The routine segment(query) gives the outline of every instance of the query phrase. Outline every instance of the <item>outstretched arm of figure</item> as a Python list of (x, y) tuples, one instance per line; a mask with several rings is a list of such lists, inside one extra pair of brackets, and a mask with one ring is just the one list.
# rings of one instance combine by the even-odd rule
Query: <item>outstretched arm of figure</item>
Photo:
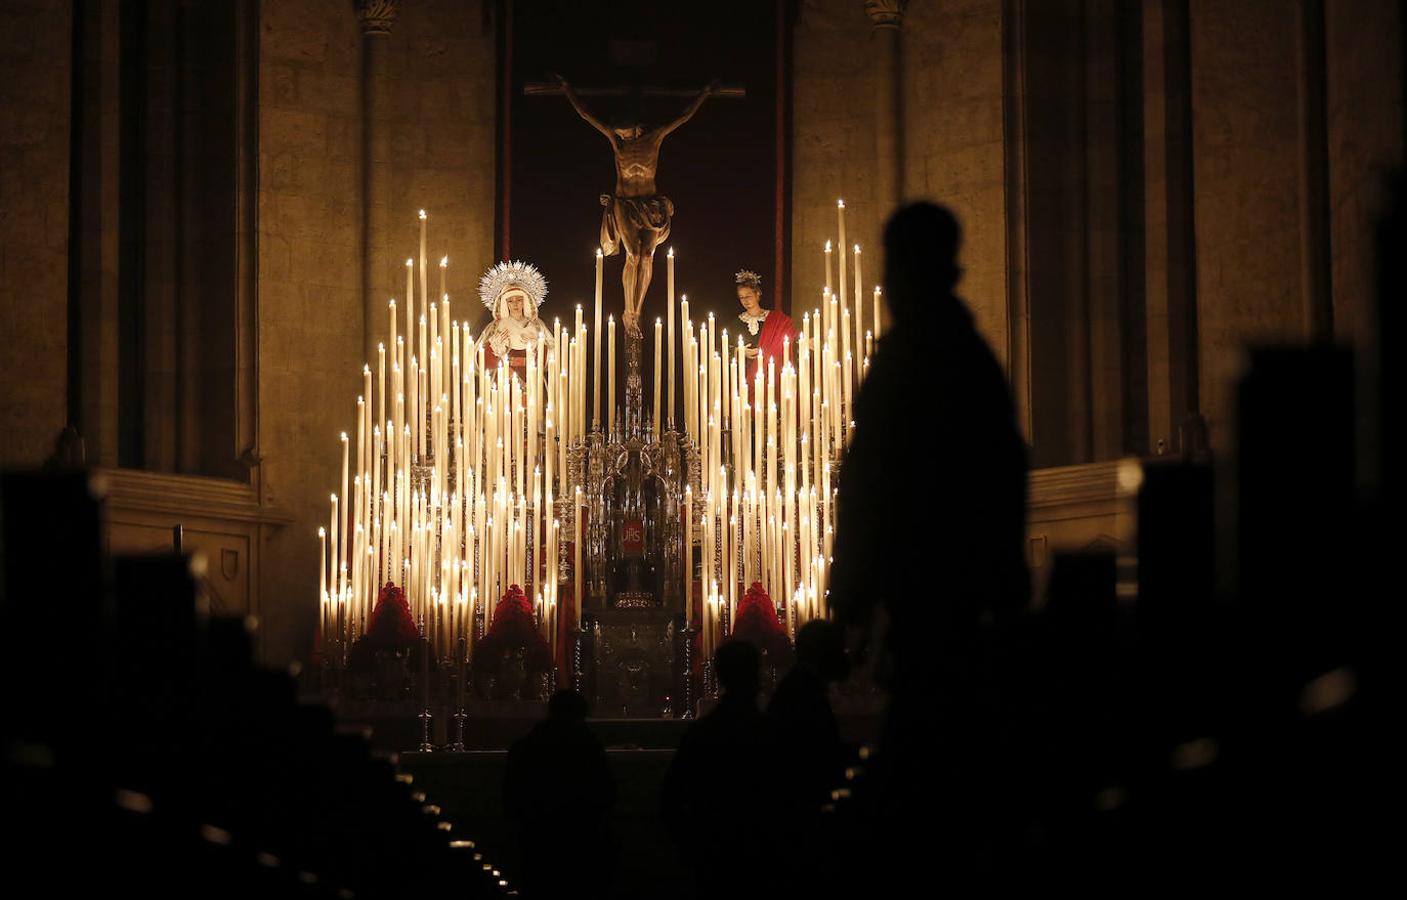
[(581, 118), (601, 133), (614, 144), (614, 136), (609, 128), (586, 109), (566, 79), (557, 73), (554, 77), (562, 89), (564, 94), (574, 109)]
[(657, 139), (661, 139), (690, 120), (695, 115), (706, 100), (718, 92), (720, 81), (716, 79), (702, 90), (678, 118), (660, 127), (656, 131)]

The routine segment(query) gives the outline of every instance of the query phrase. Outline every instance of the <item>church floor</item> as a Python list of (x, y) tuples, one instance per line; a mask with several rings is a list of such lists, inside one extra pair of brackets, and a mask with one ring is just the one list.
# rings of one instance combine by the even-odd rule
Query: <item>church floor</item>
[[(610, 823), (617, 850), (617, 865), (613, 896), (626, 899), (687, 896), (690, 886), (688, 874), (679, 863), (675, 850), (665, 833), (658, 811), (658, 789), (673, 754), (673, 749), (607, 749), (607, 754), (616, 782), (618, 798)], [(514, 879), (516, 838), (511, 825), (502, 815), (502, 787), (507, 751), (471, 751), (462, 753), (402, 753), (400, 758), (403, 769), (413, 775), (415, 785), (426, 793), (428, 800), (440, 806), (461, 837), (474, 840), (489, 860)], [(566, 833), (570, 833), (570, 823), (564, 823)]]

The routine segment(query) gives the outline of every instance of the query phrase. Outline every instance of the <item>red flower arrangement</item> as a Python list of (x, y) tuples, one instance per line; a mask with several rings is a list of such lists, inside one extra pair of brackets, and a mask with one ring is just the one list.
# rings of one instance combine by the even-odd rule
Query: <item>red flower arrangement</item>
[(415, 624), (402, 589), (392, 582), (387, 582), (381, 589), (369, 619), (366, 633), (355, 642), (349, 654), (349, 664), (354, 668), (369, 668), (377, 652), (403, 652), (416, 650), (419, 640), (419, 632)]
[(514, 584), (495, 606), (491, 627), (475, 647), (474, 656), (476, 669), (495, 670), (505, 652), (524, 650), (524, 667), (527, 672), (540, 673), (552, 669), (551, 648), (538, 630), (532, 604), (519, 585)]
[(760, 582), (754, 582), (738, 604), (736, 618), (732, 630), (733, 637), (749, 641), (767, 654), (773, 665), (781, 665), (791, 654), (791, 642), (777, 614), (775, 606)]

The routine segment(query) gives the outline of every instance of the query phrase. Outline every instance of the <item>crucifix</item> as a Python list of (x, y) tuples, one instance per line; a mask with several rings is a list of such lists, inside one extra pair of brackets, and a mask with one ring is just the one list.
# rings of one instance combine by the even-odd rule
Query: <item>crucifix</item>
[[(639, 340), (643, 336), (638, 322), (652, 276), (653, 256), (656, 248), (668, 239), (674, 208), (669, 198), (657, 193), (656, 178), (660, 149), (665, 137), (689, 121), (709, 97), (746, 97), (742, 87), (723, 87), (717, 79), (698, 92), (659, 88), (614, 88), (574, 89), (565, 78), (556, 74), (554, 82), (525, 84), (526, 96), (564, 94), (578, 115), (611, 142), (616, 170), (615, 194), (603, 194), (598, 197), (603, 208), (600, 243), (603, 254), (610, 257), (623, 248), (626, 257), (622, 278), (624, 305), (622, 320), (628, 339)], [(690, 97), (690, 102), (677, 117), (659, 126), (647, 127), (637, 117), (607, 125), (584, 105), (581, 96), (616, 97), (628, 95), (638, 97)]]

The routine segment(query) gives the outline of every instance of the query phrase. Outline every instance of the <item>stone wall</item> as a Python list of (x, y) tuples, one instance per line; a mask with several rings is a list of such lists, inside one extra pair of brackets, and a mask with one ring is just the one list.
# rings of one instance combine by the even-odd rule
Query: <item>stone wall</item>
[(361, 30), (352, 6), (342, 0), (280, 0), (262, 5), (259, 230), (259, 391), (263, 500), (291, 512), (293, 524), (267, 530), (262, 591), (263, 653), (272, 662), (307, 656), (317, 616), (317, 528), (327, 520), (329, 495), (340, 476), (340, 432), (354, 430), (356, 411), (366, 344), (386, 339), (385, 300), (404, 293), (404, 260), (418, 243), (417, 210), (425, 207), (432, 216), (430, 254), (451, 256), (449, 290), (468, 310), (479, 272), (492, 257), (494, 182), (494, 38), (479, 3), (404, 3), (390, 35), (378, 37), (379, 69), (373, 151), (388, 227), (372, 235), (377, 311), (370, 336), (363, 332), (361, 170)]
[(261, 4), (259, 81), (258, 314), (258, 391), (262, 502), (287, 508), (294, 522), (266, 532), (261, 607), (261, 649), (266, 660), (277, 663), (303, 655), (310, 644), (317, 616), (317, 526), (326, 522), (329, 497), (340, 470), (340, 431), (352, 431), (362, 349), (360, 258), (359, 93), (361, 31), (350, 4), (334, 0), (268, 1)]
[(67, 316), (72, 19), (71, 5), (37, 2), (6, 2), (0, 9), (0, 109), (4, 109), (4, 125), (0, 127), (0, 466), (39, 464), (49, 455), (67, 418)]
[(1404, 150), (1403, 70), (1400, 44), (1403, 28), (1401, 5), (1390, 0), (1330, 0), (1325, 4), (1331, 255), (1334, 332), (1337, 337), (1363, 347), (1371, 320), (1368, 307), (1374, 295), (1374, 219), (1381, 214), (1385, 186), (1392, 171), (1402, 166)]
[[(838, 237), (837, 199), (846, 199), (847, 242), (862, 244), (862, 268), (871, 287), (879, 280), (881, 261), (880, 228), (890, 210), (882, 208), (876, 196), (874, 132), (876, 123), (871, 26), (861, 3), (848, 0), (804, 0), (799, 4), (793, 37), (791, 164), (792, 191), (791, 302), (794, 317), (819, 306), (825, 281), (823, 244)], [(848, 270), (853, 276), (853, 259), (847, 251)]]
[[(1000, 360), (1006, 361), (1008, 348), (1007, 235), (1003, 94), (1002, 3), (998, 0), (961, 0), (941, 3), (911, 3), (905, 20), (903, 53), (905, 80), (905, 182), (907, 198), (932, 200), (950, 206), (964, 226), (964, 244), (961, 261), (965, 271), (958, 290), (974, 312), (978, 326)], [(870, 259), (877, 276), (882, 255), (877, 253)]]
[(1299, 340), (1306, 335), (1302, 320), (1300, 132), (1297, 92), (1297, 40), (1295, 15), (1277, 0), (1250, 0), (1231, 4), (1208, 0), (1194, 0), (1190, 5), (1194, 202), (1201, 403), (1214, 450), (1226, 448), (1231, 434), (1233, 386), (1243, 364), (1246, 342)]
[[(967, 272), (959, 289), (975, 311), (979, 325), (1000, 358), (1005, 358), (1007, 337), (1005, 205), (1003, 140), (1002, 7), (1000, 0), (965, 0), (956, 3), (911, 3), (902, 28), (902, 82), (904, 86), (904, 196), (946, 203), (954, 209), (966, 229), (962, 262)], [(836, 199), (846, 198), (847, 241), (861, 244), (869, 321), (869, 294), (882, 275), (881, 227), (893, 208), (877, 196), (875, 131), (888, 125), (876, 113), (874, 57), (876, 39), (862, 3), (852, 0), (803, 0), (793, 30), (792, 213), (792, 304), (798, 312), (815, 306), (825, 282), (823, 244), (837, 235)]]

